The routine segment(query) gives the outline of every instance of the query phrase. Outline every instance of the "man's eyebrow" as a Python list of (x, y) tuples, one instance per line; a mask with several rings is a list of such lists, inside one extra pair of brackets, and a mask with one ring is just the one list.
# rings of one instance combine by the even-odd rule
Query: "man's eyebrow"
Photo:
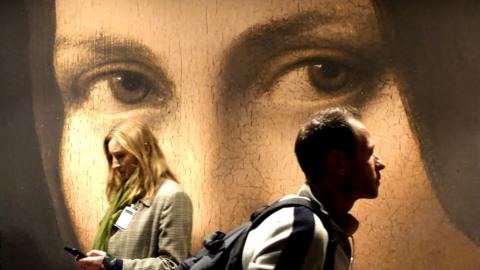
[(368, 150), (370, 155), (372, 155), (374, 153), (375, 145), (369, 145)]

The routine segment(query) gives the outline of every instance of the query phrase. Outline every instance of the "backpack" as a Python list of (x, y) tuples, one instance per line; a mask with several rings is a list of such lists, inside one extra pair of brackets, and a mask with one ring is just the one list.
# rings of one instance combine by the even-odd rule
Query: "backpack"
[(248, 233), (257, 226), (271, 214), (282, 208), (300, 206), (306, 207), (319, 217), (327, 231), (329, 240), (327, 246), (326, 255), (324, 265), (324, 270), (333, 270), (335, 253), (336, 243), (332, 235), (331, 223), (327, 215), (322, 212), (316, 204), (309, 200), (302, 198), (294, 197), (275, 202), (270, 205), (257, 209), (251, 216), (250, 221), (236, 228), (227, 234), (218, 231), (207, 236), (203, 243), (204, 247), (195, 255), (185, 260), (177, 266), (176, 270), (242, 270), (242, 257), (243, 249)]

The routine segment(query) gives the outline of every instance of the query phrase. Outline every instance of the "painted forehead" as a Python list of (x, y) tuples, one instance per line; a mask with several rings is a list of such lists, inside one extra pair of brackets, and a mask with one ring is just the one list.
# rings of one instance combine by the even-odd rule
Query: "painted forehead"
[[(320, 24), (342, 23), (342, 27), (337, 29), (330, 29), (331, 34), (345, 30), (351, 31), (358, 27), (370, 27), (377, 21), (372, 3), (366, 0), (343, 1), (339, 0), (297, 1), (220, 1), (209, 0), (193, 5), (184, 1), (158, 1), (154, 0), (134, 2), (129, 0), (115, 1), (109, 0), (101, 1), (81, 1), (61, 0), (56, 2), (57, 33), (65, 33), (77, 38), (94, 33), (113, 34), (115, 36), (132, 37), (136, 40), (143, 40), (149, 44), (165, 44), (169, 46), (178, 45), (165, 42), (165, 34), (185, 35), (185, 39), (201, 35), (205, 42), (195, 41), (201, 45), (212, 45), (223, 42), (209, 37), (222, 33), (222, 39), (227, 40), (253, 26), (275, 20), (284, 20), (299, 14), (313, 13), (319, 16), (307, 18), (307, 23)], [(228, 24), (228, 32), (224, 30)], [(161, 39), (162, 43), (156, 43)]]

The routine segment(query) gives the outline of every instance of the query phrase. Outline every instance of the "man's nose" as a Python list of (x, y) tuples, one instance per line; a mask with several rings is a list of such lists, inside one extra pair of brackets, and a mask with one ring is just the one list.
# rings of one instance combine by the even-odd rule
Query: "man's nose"
[(379, 171), (384, 169), (385, 167), (385, 166), (380, 159), (380, 157), (379, 159), (376, 155), (375, 157), (375, 164), (376, 170), (378, 170)]

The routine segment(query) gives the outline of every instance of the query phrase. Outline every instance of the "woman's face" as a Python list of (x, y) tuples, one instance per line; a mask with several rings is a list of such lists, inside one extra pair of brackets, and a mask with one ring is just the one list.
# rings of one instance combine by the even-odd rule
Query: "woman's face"
[[(354, 211), (364, 224), (358, 234), (361, 245), (356, 250), (363, 268), (389, 269), (389, 256), (408, 258), (412, 251), (408, 246), (421, 240), (430, 244), (420, 252), (435, 252), (441, 244), (435, 245), (435, 234), (446, 231), (443, 241), (456, 235), (443, 214), (431, 191), (400, 97), (401, 85), (389, 60), (388, 51), (383, 42), (373, 5), (368, 1), (313, 0), (309, 1), (213, 1), (144, 1), (120, 0), (88, 1), (59, 0), (56, 4), (57, 23), (54, 65), (65, 108), (65, 116), (60, 159), (63, 191), (78, 237), (84, 246), (89, 246), (107, 203), (104, 195), (107, 166), (102, 151), (102, 140), (112, 125), (124, 119), (141, 119), (150, 123), (170, 164), (195, 204), (194, 250), (199, 247), (200, 239), (205, 233), (219, 229), (227, 230), (243, 222), (253, 209), (286, 193), (295, 192), (304, 180), (293, 153), (293, 145), (299, 127), (314, 112), (331, 105), (353, 105), (362, 108), (365, 123), (377, 144), (378, 153), (388, 166), (383, 178), (379, 200), (358, 204)], [(450, 263), (441, 258), (424, 256), (422, 263)], [(423, 222), (433, 230), (418, 234), (415, 223)], [(469, 243), (460, 241), (460, 246), (468, 251)], [(411, 259), (406, 266), (417, 266), (416, 261)]]
[(111, 158), (111, 169), (123, 180), (127, 180), (133, 173), (137, 167), (138, 161), (135, 156), (126, 150), (115, 138), (114, 138), (109, 141), (107, 146), (108, 154)]

